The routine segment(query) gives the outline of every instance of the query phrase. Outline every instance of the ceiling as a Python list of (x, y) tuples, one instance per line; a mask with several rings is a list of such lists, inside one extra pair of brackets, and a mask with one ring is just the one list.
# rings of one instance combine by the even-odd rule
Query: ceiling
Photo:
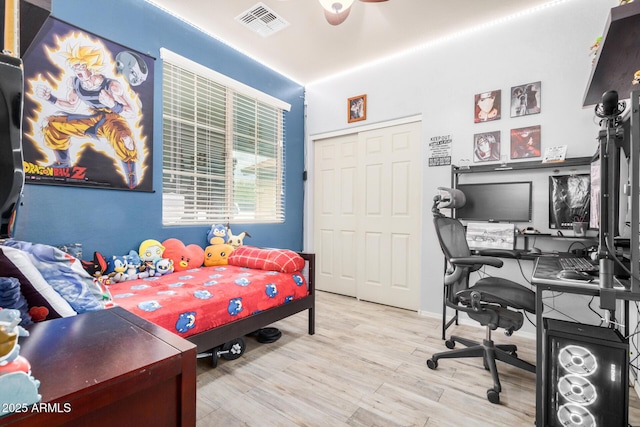
[(356, 0), (346, 21), (339, 26), (332, 26), (325, 19), (322, 7), (318, 0), (262, 0), (262, 4), (288, 23), (284, 28), (265, 37), (240, 24), (235, 18), (257, 5), (259, 0), (147, 0), (176, 15), (231, 46), (295, 81), (304, 85), (390, 56), (442, 38), (520, 13), (547, 3), (557, 3), (562, 0), (393, 0), (377, 3), (365, 3)]

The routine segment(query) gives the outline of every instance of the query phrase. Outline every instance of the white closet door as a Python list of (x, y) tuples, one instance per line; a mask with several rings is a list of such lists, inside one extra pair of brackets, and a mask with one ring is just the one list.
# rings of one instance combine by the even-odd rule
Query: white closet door
[(356, 296), (356, 283), (357, 249), (356, 243), (358, 175), (357, 166), (358, 134), (354, 134), (315, 142), (314, 191), (314, 251), (316, 255), (316, 285), (318, 289), (350, 296)]
[(419, 122), (360, 133), (360, 147), (358, 168), (361, 184), (362, 210), (358, 220), (359, 228), (358, 243), (361, 248), (358, 273), (358, 298), (379, 303), (415, 310), (419, 308), (421, 214), (421, 187), (422, 177), (420, 144), (421, 126)]
[(419, 305), (420, 262), (422, 157), (421, 152), (421, 123), (415, 122), (315, 142), (314, 231), (315, 252), (319, 260), (317, 284), (319, 289), (357, 297), (361, 299), (408, 309), (417, 310)]

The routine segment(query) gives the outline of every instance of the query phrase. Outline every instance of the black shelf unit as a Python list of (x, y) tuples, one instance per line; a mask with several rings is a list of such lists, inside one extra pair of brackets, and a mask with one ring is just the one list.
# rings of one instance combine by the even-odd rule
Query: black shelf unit
[(569, 167), (574, 167), (590, 165), (593, 160), (592, 156), (582, 157), (568, 158), (561, 162), (542, 163), (541, 161), (531, 161), (515, 162), (503, 164), (487, 164), (464, 167), (453, 165), (451, 169), (452, 177), (452, 185), (457, 184), (457, 176), (464, 174), (486, 173), (493, 172), (498, 173), (506, 171), (515, 171), (535, 169), (557, 169)]
[[(500, 163), (486, 164), (463, 167), (451, 165), (451, 188), (457, 188), (459, 175), (485, 173), (499, 173), (509, 171), (520, 171), (536, 169), (561, 169), (574, 167), (587, 166), (594, 160), (593, 156), (566, 158), (565, 161), (544, 163), (541, 161), (524, 161), (508, 163), (504, 164)], [(445, 301), (448, 296), (444, 295), (443, 300), (442, 323), (442, 339), (446, 340), (446, 330), (453, 324), (458, 324), (458, 311), (456, 311), (452, 318), (447, 321), (447, 309)], [(528, 239), (531, 238), (543, 237), (548, 238), (577, 239), (587, 241), (593, 241), (594, 237), (584, 237), (580, 238), (571, 236), (566, 237), (540, 233), (540, 234), (520, 234), (524, 240), (524, 248), (528, 250)], [(535, 257), (531, 257), (528, 259), (535, 259)]]

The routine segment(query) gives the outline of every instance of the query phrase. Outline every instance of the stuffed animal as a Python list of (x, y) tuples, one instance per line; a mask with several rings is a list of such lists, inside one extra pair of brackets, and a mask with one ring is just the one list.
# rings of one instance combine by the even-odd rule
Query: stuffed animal
[(29, 332), (19, 325), (21, 321), (21, 314), (19, 310), (0, 308), (0, 353), (0, 408), (0, 417), (9, 413), (16, 411), (20, 408), (27, 409), (41, 400), (41, 395), (37, 393), (40, 382), (31, 376), (31, 366), (28, 360), (19, 354), (20, 348), (17, 338), (29, 336)]
[(248, 232), (243, 232), (238, 235), (233, 235), (231, 229), (227, 229), (228, 233), (227, 241), (226, 243), (230, 245), (235, 249), (243, 245), (243, 239), (246, 237), (251, 237)]
[(161, 242), (165, 249), (162, 257), (172, 260), (174, 269), (175, 272), (182, 271), (202, 266), (204, 261), (204, 251), (200, 246), (193, 244), (186, 245), (178, 239), (174, 238), (171, 238)]
[(165, 248), (159, 241), (151, 239), (147, 239), (140, 244), (138, 253), (140, 258), (142, 262), (142, 266), (141, 270), (146, 271), (150, 277), (155, 275), (154, 266), (154, 262), (158, 259), (162, 258)]
[(156, 277), (171, 273), (174, 271), (173, 260), (166, 258), (159, 258), (154, 261), (153, 269)]
[(141, 269), (142, 265), (142, 261), (137, 251), (131, 250), (126, 257), (127, 261), (127, 270), (126, 272), (127, 276), (127, 280), (132, 280), (136, 279), (149, 277), (149, 273), (143, 270), (146, 270), (146, 265), (142, 271)]
[(93, 277), (101, 277), (105, 275), (108, 269), (108, 262), (102, 254), (98, 252), (94, 252), (93, 261), (87, 261), (81, 260), (82, 267)]
[(210, 229), (207, 234), (207, 243), (210, 245), (221, 244), (225, 244), (227, 240), (227, 227), (221, 224), (214, 224)]
[(3, 325), (0, 329), (0, 362), (10, 362), (14, 360), (18, 357), (20, 347), (17, 340), (18, 336), (24, 337), (29, 335), (29, 332), (21, 326), (19, 324), (21, 320), (21, 314), (19, 310), (11, 309), (4, 309), (0, 308), (0, 321)]
[(127, 274), (128, 264), (126, 256), (119, 256), (113, 255), (111, 261), (111, 265), (113, 272), (109, 274), (109, 276), (112, 282), (117, 283), (126, 281), (128, 278)]
[(227, 265), (229, 256), (234, 249), (233, 246), (226, 244), (214, 244), (216, 245), (211, 245), (206, 248), (205, 251), (204, 266), (212, 266)]

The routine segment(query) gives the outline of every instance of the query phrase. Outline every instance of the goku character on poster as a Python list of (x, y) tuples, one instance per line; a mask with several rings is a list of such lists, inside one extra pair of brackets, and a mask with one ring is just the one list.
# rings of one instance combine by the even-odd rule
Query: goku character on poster
[(27, 183), (55, 184), (151, 191), (151, 139), (147, 132), (151, 132), (153, 99), (152, 59), (82, 31), (50, 17), (39, 36), (25, 56), (25, 99), (23, 151)]

